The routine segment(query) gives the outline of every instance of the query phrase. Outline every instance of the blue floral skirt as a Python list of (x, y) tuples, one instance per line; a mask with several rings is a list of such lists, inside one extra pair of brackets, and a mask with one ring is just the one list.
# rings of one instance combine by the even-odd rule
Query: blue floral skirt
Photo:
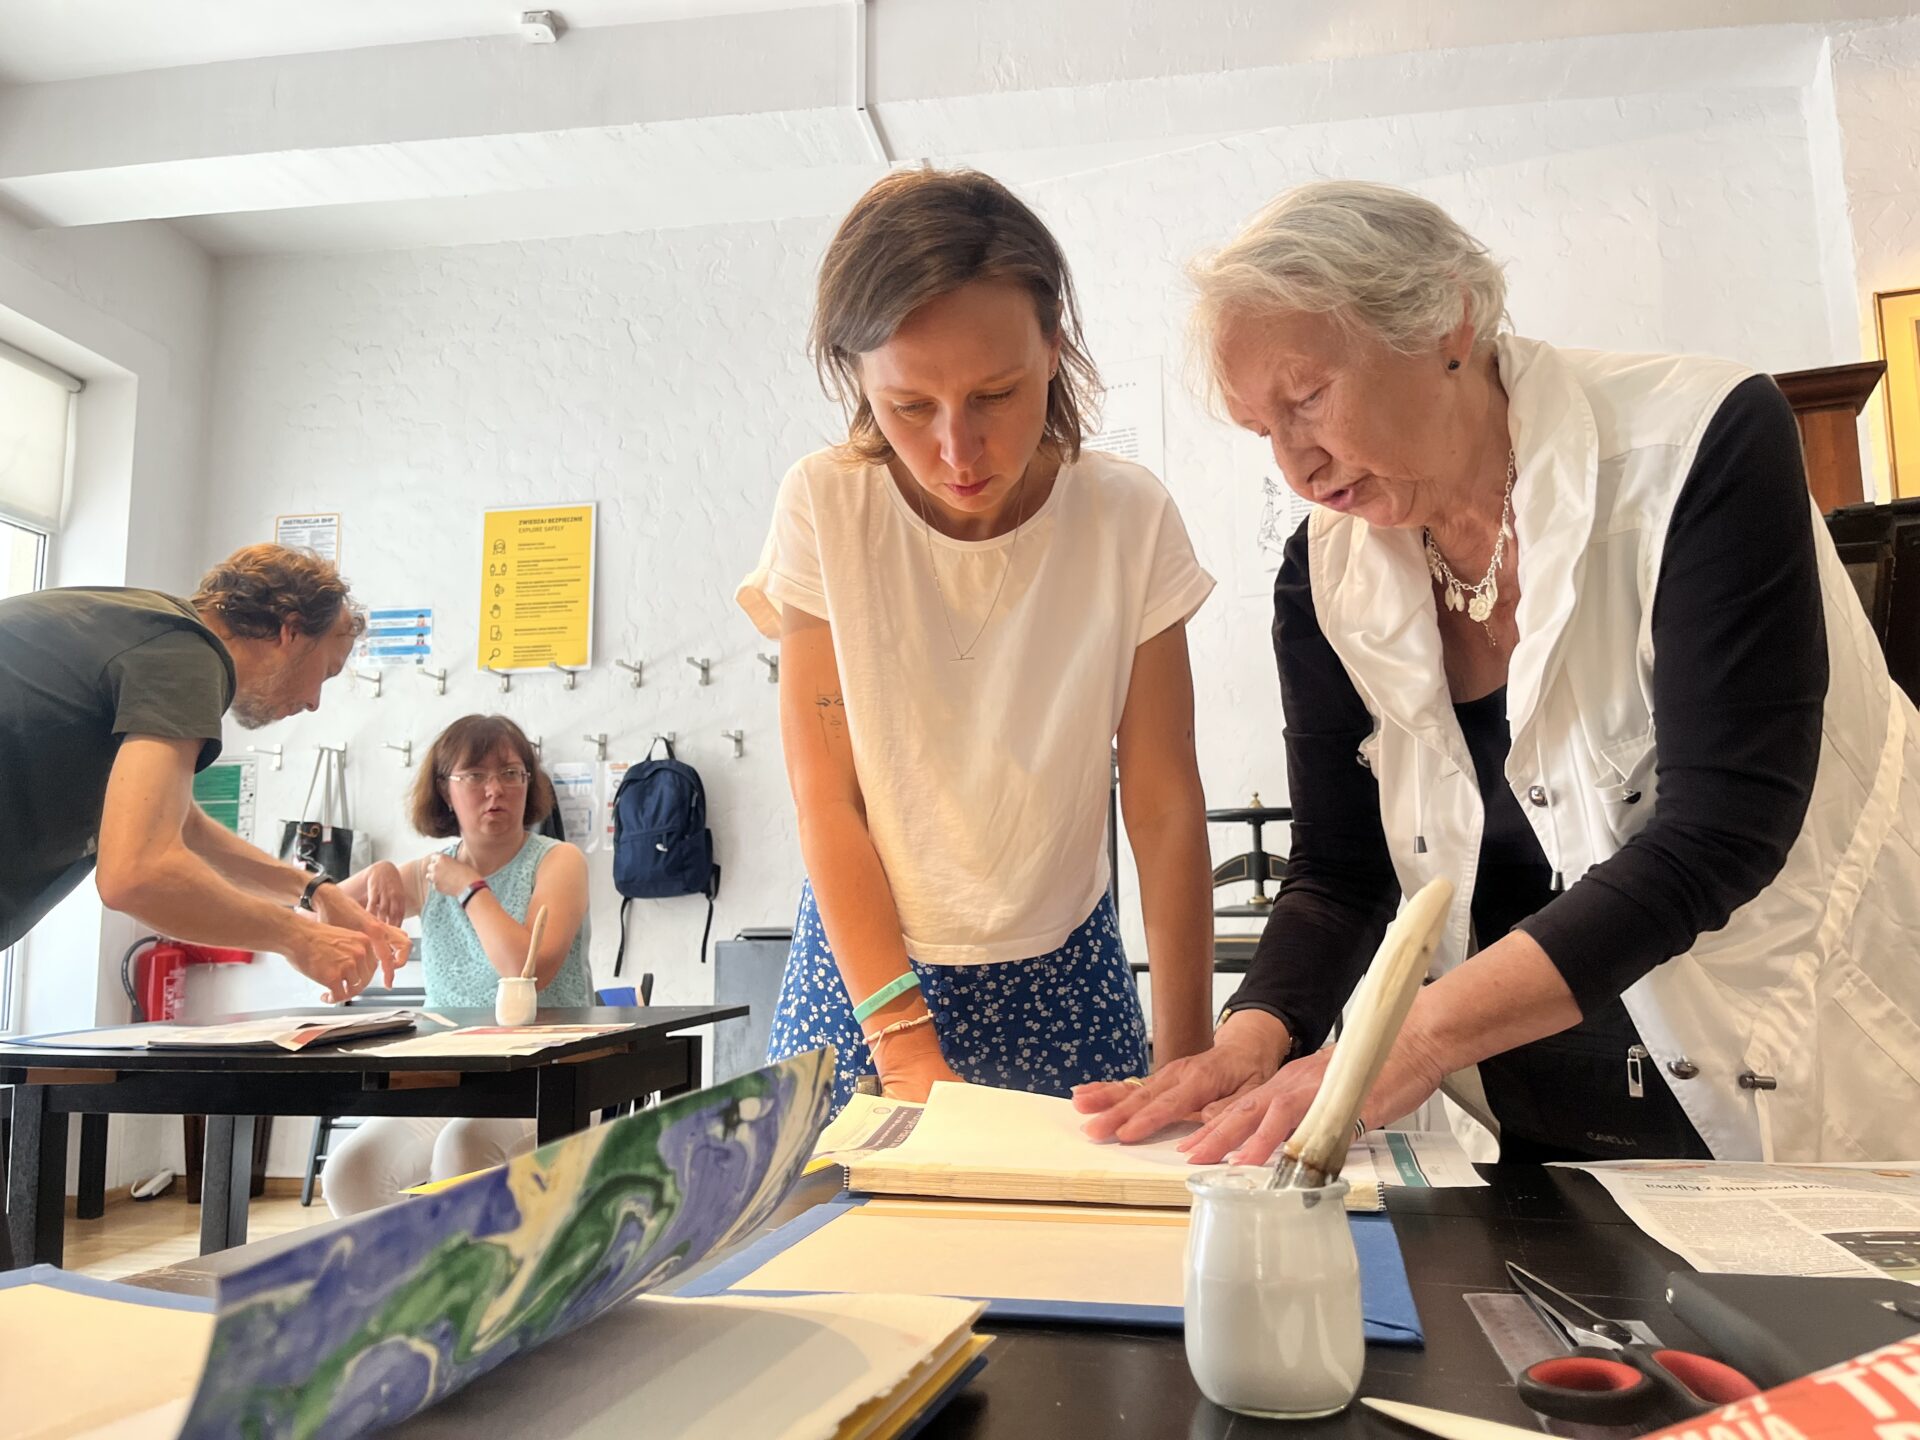
[[(1148, 1061), (1146, 1032), (1137, 986), (1128, 968), (1112, 901), (1106, 896), (1059, 949), (1025, 960), (966, 966), (913, 964), (947, 1064), (972, 1083), (1064, 1096), (1076, 1085), (1146, 1074)], [(836, 1115), (875, 1066), (825, 934), (810, 882), (803, 889), (766, 1058), (781, 1059), (832, 1043), (837, 1056), (832, 1109)]]

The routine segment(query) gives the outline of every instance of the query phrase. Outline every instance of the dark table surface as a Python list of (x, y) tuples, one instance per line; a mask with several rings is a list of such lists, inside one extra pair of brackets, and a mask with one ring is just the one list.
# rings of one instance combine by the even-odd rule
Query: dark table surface
[[(1493, 1181), (1489, 1189), (1389, 1190), (1389, 1207), (1427, 1339), (1423, 1350), (1369, 1346), (1361, 1392), (1534, 1428), (1534, 1418), (1516, 1397), (1508, 1375), (1465, 1302), (1470, 1293), (1508, 1291), (1504, 1262), (1513, 1260), (1609, 1315), (1646, 1321), (1666, 1342), (1695, 1347), (1697, 1340), (1664, 1305), (1665, 1276), (1684, 1264), (1636, 1230), (1590, 1176), (1529, 1166), (1493, 1166), (1482, 1171)], [(1233, 1415), (1204, 1401), (1192, 1382), (1178, 1332), (987, 1323), (979, 1328), (998, 1337), (983, 1373), (920, 1433), (924, 1440), (1085, 1440), (1126, 1436), (1219, 1440), (1275, 1435), (1406, 1440), (1410, 1432), (1357, 1405), (1337, 1417), (1312, 1422), (1266, 1422)], [(219, 1274), (319, 1232), (305, 1231), (148, 1273), (135, 1282), (176, 1291), (210, 1293)], [(802, 1182), (770, 1223), (774, 1227), (838, 1192), (839, 1171), (830, 1170)], [(508, 1366), (539, 1366), (536, 1357), (520, 1357)]]
[[(278, 1049), (90, 1050), (83, 1046), (0, 1044), (0, 1083), (20, 1083), (16, 1072), (28, 1069), (94, 1069), (127, 1072), (226, 1072), (303, 1070), (308, 1072), (443, 1071), (479, 1072), (510, 1071), (548, 1065), (578, 1054), (615, 1047), (632, 1048), (696, 1026), (747, 1015), (746, 1005), (540, 1008), (535, 1023), (543, 1025), (621, 1025), (619, 1033), (585, 1036), (525, 1056), (374, 1056), (361, 1052), (409, 1038), (409, 1033), (400, 1031), (294, 1052)], [(426, 1016), (442, 1016), (456, 1027), (495, 1024), (493, 1010), (438, 1007), (419, 1011), (414, 1036), (446, 1029)], [(291, 1007), (286, 1009), (223, 1017), (217, 1023), (279, 1015), (335, 1016), (345, 1013), (338, 1007)]]

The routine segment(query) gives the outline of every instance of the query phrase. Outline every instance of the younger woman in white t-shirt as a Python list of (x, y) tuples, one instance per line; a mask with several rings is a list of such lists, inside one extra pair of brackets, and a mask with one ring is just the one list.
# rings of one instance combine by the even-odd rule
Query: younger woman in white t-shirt
[(1211, 591), (1168, 492), (1148, 470), (1079, 445), (1097, 378), (1082, 346), (1069, 273), (1057, 244), (1037, 217), (997, 181), (976, 172), (897, 171), (871, 189), (844, 220), (823, 261), (810, 347), (825, 380), (851, 412), (847, 443), (802, 459), (783, 479), (763, 559), (738, 596), (762, 633), (781, 641), (781, 730), (808, 874), (768, 1051), (774, 1059), (832, 1042), (838, 1049), (835, 1110), (875, 1071), (886, 1095), (922, 1101), (935, 1081), (957, 1079), (1064, 1095), (1076, 1084), (1144, 1073), (1146, 1030), (1110, 900), (1106, 832), (1110, 750), (1117, 734), (1122, 804), (1138, 867), (1155, 1002), (1154, 1055), (1162, 1064), (1210, 1043), (1211, 879), (1193, 737), (1193, 699), (1184, 625)]

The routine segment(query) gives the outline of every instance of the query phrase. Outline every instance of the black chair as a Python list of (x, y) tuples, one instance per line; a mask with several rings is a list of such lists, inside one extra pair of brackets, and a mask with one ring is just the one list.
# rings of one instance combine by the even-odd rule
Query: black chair
[[(603, 988), (596, 991), (596, 999), (601, 1005), (616, 1006), (628, 1006), (636, 1003), (641, 1006), (650, 1006), (654, 982), (653, 973), (647, 972), (639, 976), (636, 986)], [(602, 1123), (606, 1123), (622, 1115), (631, 1113), (636, 1105), (630, 1101), (603, 1108), (601, 1115)]]
[(11, 1087), (0, 1087), (0, 1273), (14, 1268), (10, 1240), (10, 1219), (7, 1207), (8, 1181), (10, 1169), (10, 1153), (12, 1097)]

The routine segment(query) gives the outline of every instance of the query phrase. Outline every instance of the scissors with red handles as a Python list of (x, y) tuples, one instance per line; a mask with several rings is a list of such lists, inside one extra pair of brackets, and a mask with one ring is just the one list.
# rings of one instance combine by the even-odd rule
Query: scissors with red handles
[(1513, 1284), (1545, 1322), (1574, 1347), (1570, 1354), (1536, 1362), (1521, 1373), (1515, 1384), (1520, 1398), (1539, 1414), (1573, 1422), (1625, 1426), (1667, 1425), (1690, 1419), (1761, 1392), (1746, 1375), (1719, 1361), (1694, 1353), (1645, 1343), (1626, 1323), (1602, 1316), (1509, 1261), (1506, 1267)]

